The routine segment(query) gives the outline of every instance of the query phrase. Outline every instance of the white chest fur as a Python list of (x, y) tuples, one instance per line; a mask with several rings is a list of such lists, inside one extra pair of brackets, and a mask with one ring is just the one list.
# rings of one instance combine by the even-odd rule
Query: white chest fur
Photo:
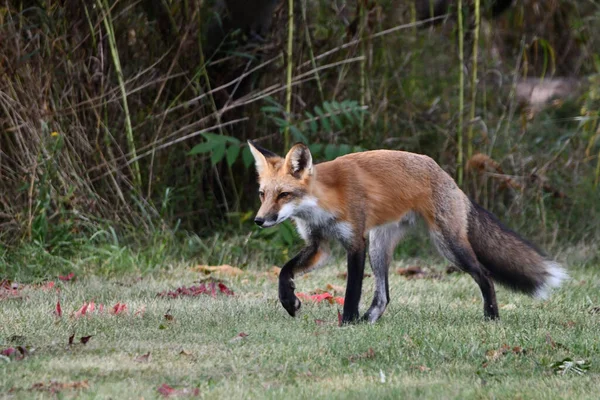
[(296, 223), (297, 231), (306, 242), (314, 232), (319, 232), (327, 238), (334, 238), (344, 243), (350, 243), (353, 236), (353, 230), (351, 224), (347, 222), (337, 220), (336, 215), (320, 207), (315, 197), (307, 197), (298, 204), (293, 218)]

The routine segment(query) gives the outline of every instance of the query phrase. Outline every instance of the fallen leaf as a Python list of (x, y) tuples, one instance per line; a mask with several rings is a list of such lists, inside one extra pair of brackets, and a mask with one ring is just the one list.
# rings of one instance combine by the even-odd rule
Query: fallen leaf
[(371, 359), (375, 358), (375, 354), (374, 349), (370, 347), (366, 352), (357, 355), (353, 355), (348, 358), (351, 363), (355, 362), (362, 359)]
[[(171, 291), (164, 291), (157, 294), (158, 297), (164, 297), (175, 298), (187, 296), (188, 297), (195, 297), (203, 294), (212, 295), (214, 298), (216, 295), (216, 286), (215, 282), (210, 282), (208, 286), (204, 283), (197, 286), (193, 286), (187, 287), (183, 286)], [(219, 284), (219, 292), (230, 296), (234, 295), (233, 291), (232, 291), (227, 287), (223, 284), (221, 287)]]
[(139, 308), (139, 309), (135, 311), (134, 316), (138, 316), (142, 317), (144, 314), (146, 310), (146, 306), (144, 304), (143, 306)]
[(84, 344), (84, 345), (88, 343), (88, 342), (91, 338), (94, 335), (88, 335), (90, 336), (85, 336), (80, 338), (80, 343)]
[(164, 314), (164, 318), (168, 321), (172, 321), (174, 320), (174, 316), (170, 314), (170, 309)]
[(55, 286), (55, 282), (53, 281), (49, 281), (41, 286), (41, 289), (47, 291), (53, 289)]
[(575, 326), (577, 324), (573, 321), (566, 321), (568, 322), (564, 323), (563, 324), (564, 327), (571, 328)]
[(157, 390), (160, 394), (166, 397), (183, 396), (199, 396), (199, 389), (197, 388), (193, 389), (187, 388), (180, 389), (176, 389), (166, 384), (162, 384)]
[(185, 351), (187, 350), (182, 349), (179, 354), (179, 355), (188, 357), (193, 356), (193, 354), (189, 352)]
[(17, 350), (14, 348), (10, 347), (10, 348), (5, 349), (0, 352), (0, 354), (7, 357), (11, 357), (12, 355), (16, 354)]
[(72, 272), (65, 276), (63, 276), (59, 275), (58, 278), (59, 280), (64, 281), (72, 281), (76, 275)]
[(62, 309), (60, 303), (60, 301), (58, 300), (56, 305), (55, 310), (54, 312), (57, 317), (62, 317)]
[(315, 321), (316, 325), (324, 325), (328, 322), (324, 321), (326, 320), (318, 319), (313, 320)]
[(140, 363), (147, 363), (151, 360), (150, 359), (151, 352), (146, 353), (148, 354), (141, 355), (134, 358), (134, 361)]
[(227, 295), (232, 296), (234, 295), (234, 292), (230, 289), (224, 284), (220, 282), (219, 281), (218, 285), (220, 292)]
[(239, 341), (244, 339), (248, 336), (250, 336), (247, 333), (241, 332), (240, 333), (230, 340), (230, 342), (234, 342)]
[(582, 360), (574, 360), (571, 358), (566, 358), (561, 361), (554, 362), (551, 366), (555, 372), (561, 375), (564, 375), (571, 372), (576, 374), (581, 375), (585, 374), (589, 368), (590, 365), (588, 361)]
[(166, 384), (162, 384), (157, 390), (160, 394), (166, 397), (170, 396), (175, 394), (176, 390), (170, 386)]
[(55, 394), (63, 390), (78, 390), (87, 389), (90, 387), (88, 381), (84, 380), (85, 381), (63, 383), (52, 381), (46, 384), (42, 382), (33, 384), (29, 390), (46, 391)]
[[(337, 275), (338, 278), (346, 280), (347, 278), (347, 272), (342, 272), (338, 274)], [(366, 278), (373, 276), (369, 273), (364, 273), (363, 277)]]
[(553, 348), (561, 348), (567, 350), (568, 350), (567, 346), (566, 346), (561, 343), (555, 342), (550, 335), (550, 334), (547, 333), (546, 336), (546, 343), (550, 345)]
[(343, 306), (344, 304), (344, 298), (342, 297), (334, 297), (334, 301), (338, 304)]
[(197, 272), (202, 272), (206, 274), (218, 274), (230, 276), (239, 276), (244, 274), (244, 271), (239, 268), (230, 265), (212, 266), (203, 265), (199, 265), (191, 269)]
[(343, 318), (342, 314), (338, 308), (337, 312), (338, 316), (338, 326), (341, 327), (343, 322)]
[(74, 318), (78, 318), (82, 316), (86, 315), (86, 314), (88, 307), (88, 303), (84, 303), (80, 309), (76, 311), (73, 315)]
[(327, 284), (326, 289), (334, 291), (334, 293), (335, 295), (335, 292), (342, 293), (346, 292), (345, 291), (345, 288), (343, 287), (331, 284)]
[(416, 367), (419, 371), (423, 372), (427, 372), (431, 370), (432, 369), (424, 365), (421, 365)]
[(511, 347), (504, 343), (499, 349), (491, 349), (486, 352), (486, 358), (490, 361), (494, 361), (500, 358), (501, 356), (511, 352), (515, 354), (524, 354), (527, 352), (519, 346), (515, 346), (511, 348)]
[(398, 268), (396, 271), (397, 274), (403, 276), (425, 275), (425, 272), (421, 267), (417, 266), (410, 266), (406, 268)]
[(125, 313), (127, 313), (127, 305), (119, 302), (113, 306), (111, 310), (111, 314), (117, 315)]

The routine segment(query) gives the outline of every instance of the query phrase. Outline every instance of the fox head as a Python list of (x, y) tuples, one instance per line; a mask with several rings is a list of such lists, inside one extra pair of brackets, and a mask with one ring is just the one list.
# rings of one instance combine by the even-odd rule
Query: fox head
[(259, 180), (259, 196), (262, 204), (254, 220), (256, 224), (262, 227), (269, 227), (282, 222), (291, 217), (296, 215), (301, 207), (301, 203), (308, 194), (311, 179), (313, 175), (313, 166), (312, 157), (308, 147), (300, 143), (293, 146), (284, 158), (258, 146), (252, 142), (247, 141), (254, 158)]

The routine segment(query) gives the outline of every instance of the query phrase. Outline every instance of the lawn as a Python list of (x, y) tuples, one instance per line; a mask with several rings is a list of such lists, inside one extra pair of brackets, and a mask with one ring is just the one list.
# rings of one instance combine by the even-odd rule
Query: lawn
[[(183, 264), (169, 271), (142, 277), (103, 278), (77, 276), (69, 281), (56, 280), (55, 287), (24, 285), (12, 296), (0, 300), (0, 350), (15, 348), (17, 353), (0, 358), (0, 397), (7, 398), (145, 398), (160, 398), (168, 394), (212, 398), (521, 398), (597, 398), (600, 391), (600, 308), (600, 275), (591, 269), (571, 271), (572, 279), (547, 301), (541, 302), (498, 288), (501, 321), (484, 322), (481, 301), (476, 284), (466, 274), (445, 274), (440, 266), (437, 273), (413, 279), (393, 273), (391, 280), (391, 302), (382, 319), (374, 325), (362, 324), (338, 327), (338, 303), (304, 301), (300, 316), (292, 320), (278, 303), (275, 275), (257, 267), (238, 276), (200, 273)], [(297, 279), (297, 291), (308, 293), (319, 288), (333, 290), (344, 285), (342, 264), (336, 264)], [(235, 293), (231, 296), (217, 290), (193, 297), (159, 297), (157, 293), (195, 284), (214, 275)], [(586, 361), (590, 368), (581, 375), (571, 370), (563, 375), (555, 373), (550, 364), (569, 358)], [(361, 309), (364, 313), (372, 295), (373, 278), (366, 277)], [(94, 301), (95, 310), (78, 317), (73, 314), (89, 301)], [(118, 315), (110, 312), (117, 302), (127, 306)], [(55, 315), (58, 297), (63, 317)], [(26, 356), (21, 358), (18, 346), (26, 348)], [(84, 345), (79, 338), (92, 335)], [(103, 313), (97, 312), (101, 303), (105, 306)]]

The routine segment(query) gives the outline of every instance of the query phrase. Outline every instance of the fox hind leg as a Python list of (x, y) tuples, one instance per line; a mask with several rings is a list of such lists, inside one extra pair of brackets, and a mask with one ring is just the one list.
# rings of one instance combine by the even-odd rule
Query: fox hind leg
[(487, 272), (481, 265), (478, 260), (466, 236), (459, 233), (452, 234), (447, 232), (442, 232), (431, 230), (430, 234), (440, 253), (450, 261), (471, 275), (480, 288), (482, 294), (484, 305), (484, 316), (488, 319), (494, 320), (499, 318), (494, 285)]
[(372, 303), (370, 307), (363, 317), (363, 319), (371, 323), (376, 322), (384, 312), (390, 300), (388, 279), (389, 267), (393, 254), (395, 248), (405, 232), (404, 223), (400, 223), (390, 224), (372, 229), (369, 233), (369, 257), (375, 280), (375, 291)]

